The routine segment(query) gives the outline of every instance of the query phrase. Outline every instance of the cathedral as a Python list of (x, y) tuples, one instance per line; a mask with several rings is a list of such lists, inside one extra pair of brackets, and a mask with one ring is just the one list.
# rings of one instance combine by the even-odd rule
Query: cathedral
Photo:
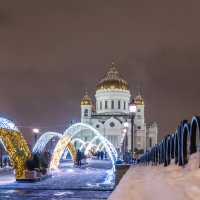
[[(87, 91), (85, 95), (81, 101), (81, 122), (88, 124), (95, 128), (97, 130), (112, 143), (118, 152), (120, 151), (123, 131), (124, 126), (124, 122), (128, 122), (127, 134), (128, 144), (128, 151), (132, 150), (131, 149), (131, 122), (129, 108), (129, 104), (131, 101), (131, 96), (128, 83), (119, 73), (116, 68), (115, 62), (112, 62), (112, 65), (106, 75), (99, 81), (95, 95), (96, 99), (96, 106), (94, 106), (90, 97)], [(156, 122), (153, 124), (147, 126), (145, 120), (145, 104), (144, 100), (138, 92), (138, 95), (134, 98), (134, 102), (136, 106), (136, 111), (134, 121), (134, 134), (133, 145), (134, 153), (141, 154), (156, 144), (157, 144), (157, 140), (158, 130)], [(78, 134), (84, 141), (88, 141), (92, 139), (93, 135), (92, 136), (90, 132), (84, 131)]]

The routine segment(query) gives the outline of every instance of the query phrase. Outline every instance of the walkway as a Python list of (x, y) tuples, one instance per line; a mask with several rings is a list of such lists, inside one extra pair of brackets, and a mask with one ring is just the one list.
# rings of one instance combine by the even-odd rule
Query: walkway
[(89, 199), (93, 200), (98, 199), (107, 199), (113, 189), (114, 185), (114, 175), (111, 169), (112, 165), (110, 161), (104, 161), (88, 159), (88, 164), (80, 167), (74, 167), (71, 161), (60, 162), (59, 170), (52, 172), (52, 178), (47, 179), (39, 182), (31, 183), (17, 183), (14, 178), (14, 176), (11, 171), (7, 171), (6, 174), (0, 176), (0, 199), (3, 197), (13, 199), (26, 199), (26, 197), (29, 199), (42, 199), (46, 197), (50, 200), (51, 199), (71, 199), (76, 200), (85, 199)]

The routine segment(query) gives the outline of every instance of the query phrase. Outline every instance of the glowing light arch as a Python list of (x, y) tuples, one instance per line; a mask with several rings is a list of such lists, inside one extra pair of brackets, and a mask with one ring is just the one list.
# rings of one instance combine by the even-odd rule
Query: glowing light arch
[(85, 150), (85, 154), (88, 154), (90, 149), (92, 148), (97, 140), (99, 140), (101, 139), (97, 136), (93, 137), (92, 139), (87, 146)]
[(23, 172), (25, 169), (26, 161), (31, 158), (31, 154), (27, 144), (22, 134), (19, 130), (14, 124), (14, 123), (9, 120), (4, 118), (0, 118), (0, 139), (9, 155), (10, 156), (13, 167), (15, 170), (15, 174), (16, 178), (20, 178), (23, 174)]
[[(35, 145), (33, 149), (33, 153), (37, 153), (42, 152), (49, 141), (54, 137), (62, 138), (62, 134), (55, 132), (47, 132), (43, 134), (39, 139)], [(76, 151), (73, 145), (73, 143), (72, 145), (70, 141), (66, 147), (69, 151), (71, 155), (74, 162), (75, 164), (76, 162)]]
[[(81, 149), (85, 146), (86, 142), (79, 138), (75, 138), (73, 139), (72, 139), (70, 143), (71, 143), (73, 146), (75, 142), (78, 142), (82, 144), (80, 148), (78, 149), (83, 150)], [(68, 152), (68, 148), (66, 148), (63, 154), (62, 158), (66, 158), (69, 151)], [(72, 157), (72, 154), (71, 155)]]
[(104, 150), (104, 146), (102, 142), (98, 144), (96, 148), (95, 152), (102, 151)]
[(57, 144), (55, 148), (53, 153), (52, 158), (50, 165), (50, 169), (52, 169), (53, 170), (58, 168), (58, 165), (61, 157), (65, 149), (65, 148), (74, 136), (79, 132), (83, 130), (91, 130), (95, 135), (99, 137), (100, 141), (103, 142), (103, 143), (108, 154), (110, 158), (113, 165), (113, 169), (115, 172), (115, 159), (116, 159), (112, 149), (110, 144), (112, 143), (107, 142), (107, 139), (102, 136), (98, 131), (91, 126), (83, 123), (77, 123), (75, 124), (74, 124), (66, 130), (61, 138)]
[[(110, 141), (108, 141), (104, 136), (104, 139), (106, 143), (112, 152), (112, 153), (115, 157), (116, 160), (118, 156), (118, 154), (116, 150)], [(92, 147), (94, 145), (97, 140), (99, 140), (99, 137), (97, 136), (95, 136), (90, 142), (87, 147), (85, 151), (85, 154), (87, 154)], [(102, 143), (102, 142), (100, 139), (100, 143)]]
[[(97, 148), (96, 151), (98, 151), (98, 150), (102, 150), (103, 147), (103, 143), (102, 142), (97, 145)], [(101, 146), (102, 146), (102, 147)], [(100, 147), (101, 147), (101, 148)]]
[(42, 152), (45, 147), (50, 140), (54, 137), (56, 137), (61, 138), (62, 136), (62, 134), (55, 132), (47, 132), (43, 134), (39, 139), (35, 145), (33, 149), (33, 153), (40, 152)]

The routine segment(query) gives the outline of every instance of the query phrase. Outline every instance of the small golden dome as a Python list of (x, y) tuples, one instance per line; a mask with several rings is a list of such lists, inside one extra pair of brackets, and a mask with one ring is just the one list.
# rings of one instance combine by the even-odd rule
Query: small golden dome
[(113, 60), (112, 65), (112, 66), (108, 72), (104, 77), (99, 83), (97, 86), (97, 90), (108, 89), (121, 89), (128, 90), (129, 88), (129, 86), (127, 82), (118, 72), (115, 65), (115, 63)]
[(82, 104), (80, 105), (92, 105), (92, 101), (88, 94), (87, 87), (86, 89), (86, 93), (84, 97), (83, 98), (80, 103)]
[(137, 105), (144, 105), (144, 100), (139, 93), (134, 100), (134, 103)]

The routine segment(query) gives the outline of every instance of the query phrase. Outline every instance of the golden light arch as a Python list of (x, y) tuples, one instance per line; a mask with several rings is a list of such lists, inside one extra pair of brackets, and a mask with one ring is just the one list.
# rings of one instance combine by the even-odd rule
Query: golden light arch
[(25, 140), (22, 134), (18, 129), (11, 121), (4, 118), (0, 118), (0, 139), (2, 142), (6, 150), (10, 157), (15, 173), (16, 178), (20, 178), (23, 174), (23, 172), (26, 168), (26, 161), (31, 158), (31, 153)]

